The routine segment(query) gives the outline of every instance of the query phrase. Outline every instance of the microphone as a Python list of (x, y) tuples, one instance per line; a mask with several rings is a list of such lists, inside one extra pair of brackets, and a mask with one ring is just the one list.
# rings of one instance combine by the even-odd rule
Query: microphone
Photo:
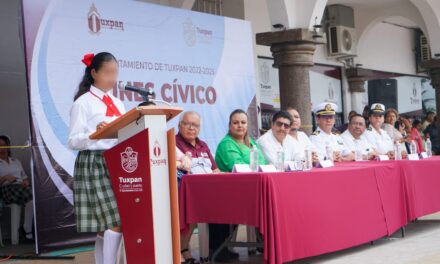
[(147, 90), (138, 87), (127, 85), (122, 81), (119, 81), (118, 88), (120, 90), (125, 90), (132, 91), (137, 93), (143, 98), (144, 102), (141, 103), (137, 106), (141, 106), (156, 105), (156, 103), (159, 103), (164, 104), (170, 106), (171, 104), (167, 102), (160, 100), (154, 99), (155, 97), (155, 93), (154, 91), (151, 87)]
[(146, 90), (144, 89), (133, 86), (125, 85), (124, 89), (127, 90), (135, 92), (139, 94), (143, 97), (145, 96), (149, 98), (155, 95), (154, 91), (151, 89)]
[(120, 82), (118, 86), (119, 89), (121, 90), (125, 90), (132, 91), (137, 93), (143, 98), (144, 102), (141, 103), (137, 106), (142, 106), (155, 105), (155, 104), (152, 99), (153, 98), (155, 97), (155, 93), (154, 93), (153, 89), (150, 88), (147, 90), (133, 86), (127, 85), (124, 86), (123, 82)]

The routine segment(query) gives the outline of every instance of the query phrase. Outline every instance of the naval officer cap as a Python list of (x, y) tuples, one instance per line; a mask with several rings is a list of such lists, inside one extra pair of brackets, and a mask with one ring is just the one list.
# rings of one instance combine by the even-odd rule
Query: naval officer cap
[(318, 104), (314, 107), (313, 112), (318, 116), (328, 116), (335, 115), (338, 109), (337, 105), (333, 103), (326, 102)]
[(370, 115), (374, 115), (372, 114), (379, 115), (384, 115), (385, 113), (385, 106), (382, 104), (379, 103), (375, 103), (371, 105), (370, 111)]

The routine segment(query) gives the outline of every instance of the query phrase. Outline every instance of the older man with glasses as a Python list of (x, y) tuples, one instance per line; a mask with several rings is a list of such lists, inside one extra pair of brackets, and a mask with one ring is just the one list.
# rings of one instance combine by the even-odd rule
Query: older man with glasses
[(198, 136), (200, 132), (201, 120), (200, 116), (197, 112), (193, 111), (187, 111), (182, 114), (178, 125), (179, 131), (176, 137), (176, 144), (178, 148), (187, 156), (192, 160), (191, 168), (190, 172), (194, 174), (201, 173), (216, 173), (220, 172), (207, 144), (204, 141), (200, 140)]
[[(198, 136), (200, 132), (201, 122), (202, 121), (200, 115), (194, 111), (188, 111), (181, 114), (178, 126), (179, 130), (178, 134), (176, 136), (176, 145), (178, 149), (184, 153), (187, 157), (191, 159), (190, 173), (195, 174), (216, 173), (220, 172), (207, 144), (204, 141), (200, 140)], [(195, 264), (199, 262), (194, 259), (189, 249), (189, 242), (194, 229), (196, 225), (192, 224), (189, 229), (181, 233), (181, 253), (185, 261), (181, 263)]]

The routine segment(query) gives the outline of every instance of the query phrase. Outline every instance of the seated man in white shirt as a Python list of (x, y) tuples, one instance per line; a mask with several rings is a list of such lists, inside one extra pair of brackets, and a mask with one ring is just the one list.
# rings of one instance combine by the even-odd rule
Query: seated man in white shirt
[(377, 154), (372, 145), (368, 141), (363, 134), (364, 134), (366, 127), (365, 120), (362, 115), (356, 114), (351, 117), (349, 121), (348, 128), (345, 132), (341, 134), (345, 144), (350, 151), (356, 152), (356, 150), (362, 150), (362, 160), (372, 160), (376, 158)]
[(318, 162), (318, 156), (316, 150), (314, 146), (308, 137), (304, 132), (298, 130), (301, 128), (301, 118), (298, 111), (292, 107), (288, 107), (290, 108), (287, 108), (287, 112), (291, 115), (292, 119), (292, 125), (290, 129), (289, 135), (294, 139), (296, 152), (300, 154), (303, 160), (305, 159), (305, 150), (308, 149), (312, 151), (312, 159), (314, 164)]
[(330, 159), (337, 162), (346, 161), (350, 161), (354, 160), (354, 153), (347, 148), (344, 143), (343, 140), (339, 135), (332, 132), (333, 127), (335, 123), (335, 116), (337, 109), (337, 105), (333, 103), (322, 103), (313, 108), (315, 113), (318, 127), (314, 133), (310, 137), (311, 142), (312, 142), (317, 150), (319, 160)]
[(298, 151), (295, 147), (295, 143), (292, 137), (288, 136), (291, 127), (292, 121), (292, 117), (288, 112), (284, 111), (277, 111), (273, 116), (271, 129), (258, 139), (257, 142), (261, 148), (263, 153), (266, 160), (269, 164), (276, 164), (277, 160), (278, 152), (284, 152), (284, 161), (292, 161), (296, 159), (301, 159), (302, 157)]

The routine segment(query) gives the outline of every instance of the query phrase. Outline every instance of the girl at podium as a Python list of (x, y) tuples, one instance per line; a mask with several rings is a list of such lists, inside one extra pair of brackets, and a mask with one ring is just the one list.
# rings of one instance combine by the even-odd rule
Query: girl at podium
[(120, 228), (120, 218), (106, 164), (102, 153), (117, 144), (117, 139), (90, 140), (89, 135), (98, 130), (125, 113), (124, 104), (110, 93), (116, 83), (118, 74), (118, 66), (116, 58), (112, 54), (105, 52), (95, 54), (86, 54), (82, 61), (86, 66), (84, 75), (74, 99), (70, 114), (70, 124), (68, 142), (70, 148), (79, 151), (75, 162), (74, 175), (74, 203), (77, 228), (77, 232), (97, 232), (95, 247), (95, 258), (97, 264), (112, 264), (116, 263), (117, 254), (122, 235)]

